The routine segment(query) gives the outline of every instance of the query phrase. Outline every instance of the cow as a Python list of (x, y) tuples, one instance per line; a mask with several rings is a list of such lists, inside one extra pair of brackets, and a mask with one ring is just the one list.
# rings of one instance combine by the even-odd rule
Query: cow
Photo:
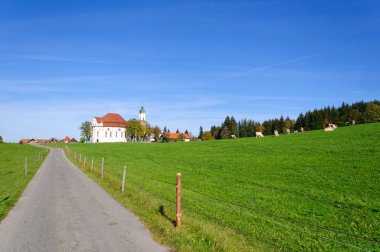
[(263, 133), (261, 132), (255, 132), (256, 136), (256, 138), (260, 137), (264, 137)]
[(324, 130), (325, 132), (329, 132), (333, 131), (338, 127), (336, 125), (332, 124), (328, 124), (328, 125)]
[(274, 130), (274, 134), (275, 136), (279, 136), (278, 130)]
[(292, 133), (298, 133), (298, 130), (296, 130)]

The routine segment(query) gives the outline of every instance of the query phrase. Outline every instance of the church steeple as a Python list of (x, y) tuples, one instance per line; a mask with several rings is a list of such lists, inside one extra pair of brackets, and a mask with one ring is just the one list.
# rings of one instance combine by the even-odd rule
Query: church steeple
[(140, 121), (145, 121), (146, 119), (146, 112), (143, 106), (142, 106), (139, 112), (139, 117)]

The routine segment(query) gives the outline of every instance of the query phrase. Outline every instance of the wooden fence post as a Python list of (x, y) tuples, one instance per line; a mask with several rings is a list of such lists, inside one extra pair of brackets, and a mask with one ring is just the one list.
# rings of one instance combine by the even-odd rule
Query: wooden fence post
[(124, 187), (125, 183), (126, 171), (126, 166), (124, 166), (123, 174), (122, 185), (122, 192), (124, 192), (124, 188), (126, 187)]
[(94, 160), (94, 156), (92, 156), (91, 168), (91, 172), (93, 170)]
[(38, 162), (40, 162), (41, 154), (41, 152), (39, 152), (38, 155)]
[(82, 156), (80, 152), (79, 157), (79, 164), (81, 161)]
[(180, 227), (181, 225), (182, 218), (181, 209), (181, 173), (177, 173), (177, 177), (176, 194), (176, 227)]
[(76, 160), (76, 152), (74, 152), (74, 160)]
[(83, 166), (86, 167), (86, 155), (84, 158)]
[(27, 157), (25, 157), (25, 175), (27, 175), (28, 171), (28, 166), (27, 168), (28, 164), (27, 161)]
[(102, 180), (104, 177), (104, 156), (102, 159), (101, 175)]

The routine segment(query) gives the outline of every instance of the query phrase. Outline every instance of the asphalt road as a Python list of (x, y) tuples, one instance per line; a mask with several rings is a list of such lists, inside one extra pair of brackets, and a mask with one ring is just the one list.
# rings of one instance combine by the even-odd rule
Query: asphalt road
[(25, 251), (105, 251), (109, 252), (118, 251), (168, 251), (168, 249), (156, 243), (138, 219), (101, 189), (97, 184), (92, 181), (68, 160), (61, 149), (52, 148), (50, 153), (39, 170), (34, 177), (15, 206), (0, 224), (0, 252)]

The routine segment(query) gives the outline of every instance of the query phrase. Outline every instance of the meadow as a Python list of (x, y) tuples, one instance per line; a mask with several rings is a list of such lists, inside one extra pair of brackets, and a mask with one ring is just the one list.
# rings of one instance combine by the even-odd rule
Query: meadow
[[(369, 124), (340, 128), (333, 132), (314, 131), (275, 137), (234, 139), (202, 142), (154, 144), (138, 143), (90, 144), (70, 144), (65, 148), (68, 157), (123, 205), (135, 213), (153, 233), (155, 239), (179, 251), (227, 251), (310, 250), (337, 251), (348, 250), (380, 251), (380, 123)], [(182, 196), (183, 220), (181, 228), (175, 228), (173, 224), (175, 219), (175, 184), (177, 171), (182, 173)], [(126, 187), (125, 192), (121, 193), (121, 183), (124, 164), (127, 166)], [(88, 157), (86, 166), (73, 158), (73, 152)], [(100, 179), (101, 157), (105, 157), (105, 179)], [(92, 155), (95, 160), (95, 168), (91, 172), (90, 167)]]
[[(26, 144), (27, 145), (13, 144), (0, 144), (0, 220), (2, 220), (15, 204), (30, 181), (42, 163), (47, 154), (46, 150)], [(25, 176), (25, 158), (27, 158), (28, 168), (28, 174)], [(38, 155), (41, 151), (41, 157), (38, 163)]]

